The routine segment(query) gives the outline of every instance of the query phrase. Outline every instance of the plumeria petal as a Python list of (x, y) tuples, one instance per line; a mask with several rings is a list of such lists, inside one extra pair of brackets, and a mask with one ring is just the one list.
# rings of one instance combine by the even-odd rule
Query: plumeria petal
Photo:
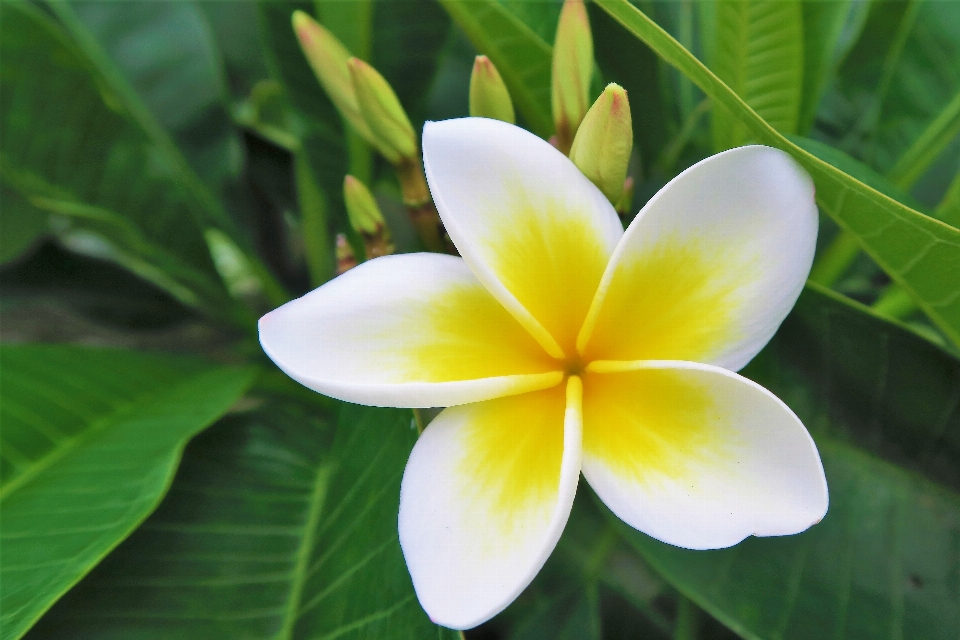
[(754, 382), (719, 367), (685, 362), (646, 361), (637, 363), (597, 362), (589, 364), (584, 382), (584, 435), (583, 472), (590, 485), (613, 512), (630, 525), (655, 538), (680, 547), (703, 549), (729, 547), (750, 535), (769, 536), (799, 533), (821, 520), (828, 507), (827, 486), (816, 445), (800, 421), (784, 403)]
[(651, 199), (628, 229), (610, 262), (577, 344), (585, 359), (635, 360), (664, 359), (705, 362), (734, 370), (742, 368), (770, 339), (795, 302), (809, 273), (814, 253), (818, 223), (812, 179), (787, 154), (764, 146), (739, 147), (706, 159), (683, 172)]
[(414, 407), (449, 406), (556, 386), (563, 378), (557, 364), (478, 282), (462, 259), (434, 254), (409, 254), (383, 257), (368, 261), (308, 294), (269, 313), (260, 320), (260, 341), (266, 353), (284, 372), (307, 387), (338, 399), (370, 405)]
[(579, 478), (581, 456), (582, 386), (580, 379), (572, 376), (564, 387), (446, 409), (427, 427), (412, 451), (402, 480), (399, 521), (400, 542), (419, 600), (433, 621), (448, 627), (463, 629), (478, 625), (505, 608), (534, 578), (555, 546), (568, 519)]
[(602, 193), (565, 156), (537, 136), (507, 123), (483, 118), (468, 118), (426, 123), (423, 135), (424, 164), (431, 192), (449, 235), (478, 278), (554, 357), (574, 354), (575, 340), (609, 258), (623, 233), (617, 214)]

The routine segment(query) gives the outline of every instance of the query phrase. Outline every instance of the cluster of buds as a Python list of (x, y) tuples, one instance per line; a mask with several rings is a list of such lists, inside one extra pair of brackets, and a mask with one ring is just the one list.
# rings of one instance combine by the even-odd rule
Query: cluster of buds
[(410, 120), (390, 84), (369, 64), (353, 56), (333, 34), (304, 12), (295, 11), (292, 18), (293, 27), (305, 56), (318, 79), (345, 121), (390, 163), (394, 166), (400, 184), (402, 196), (412, 221), (426, 248), (432, 251), (447, 251), (451, 248), (445, 244), (441, 221), (432, 202), (423, 172), (417, 135)]
[(565, 0), (559, 19), (554, 45), (552, 71), (552, 107), (556, 134), (554, 143), (557, 148), (568, 155), (577, 166), (607, 197), (622, 216), (630, 210), (633, 194), (633, 179), (626, 176), (632, 148), (633, 135), (630, 108), (626, 91), (616, 84), (609, 84), (589, 109), (589, 89), (594, 67), (593, 44), (589, 20), (583, 0)]
[[(608, 84), (593, 105), (589, 107), (589, 87), (594, 67), (593, 46), (588, 16), (582, 0), (566, 0), (560, 13), (553, 53), (552, 76), (552, 105), (556, 135), (550, 140), (559, 150), (568, 155), (577, 166), (607, 197), (622, 216), (629, 211), (633, 196), (633, 179), (626, 176), (633, 142), (631, 114), (626, 91), (617, 84)], [(491, 118), (513, 123), (515, 119), (514, 108), (507, 88), (495, 66), (486, 56), (477, 56), (470, 81), (470, 115)]]
[[(334, 35), (301, 10), (293, 13), (293, 27), (307, 60), (346, 123), (394, 166), (411, 220), (427, 250), (455, 252), (446, 237), (424, 177), (417, 134), (389, 82), (369, 64), (353, 56)], [(559, 19), (553, 50), (552, 77), (552, 107), (556, 134), (551, 140), (606, 196), (622, 216), (629, 211), (633, 195), (633, 180), (626, 175), (632, 148), (632, 122), (626, 90), (610, 83), (590, 107), (589, 92), (594, 67), (593, 44), (588, 16), (582, 0), (565, 0)], [(368, 258), (394, 252), (387, 227), (369, 190), (357, 179), (347, 175), (343, 189), (351, 224), (364, 240)], [(476, 58), (470, 82), (469, 97), (470, 115), (514, 123), (516, 115), (509, 91), (493, 62), (482, 54)], [(343, 239), (338, 239), (338, 257), (350, 248)]]

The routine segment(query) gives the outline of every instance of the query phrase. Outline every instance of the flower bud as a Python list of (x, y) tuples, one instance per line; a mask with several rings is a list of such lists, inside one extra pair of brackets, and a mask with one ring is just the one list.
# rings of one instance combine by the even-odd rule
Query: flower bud
[(582, 0), (565, 0), (560, 16), (554, 44), (552, 64), (552, 108), (556, 130), (558, 147), (563, 153), (568, 153), (579, 126), (587, 111), (589, 103), (589, 87), (594, 64), (592, 37), (587, 13)]
[(577, 133), (570, 152), (570, 158), (576, 165), (615, 205), (622, 194), (633, 141), (631, 115), (626, 91), (618, 85), (610, 83), (587, 113)]
[(356, 58), (350, 58), (347, 62), (360, 112), (375, 140), (375, 145), (393, 165), (416, 158), (418, 152), (417, 137), (410, 121), (389, 83), (370, 65)]
[(508, 90), (494, 64), (486, 56), (478, 55), (475, 60), (470, 82), (469, 97), (469, 108), (471, 116), (491, 118), (515, 124), (515, 111)]
[(380, 209), (368, 188), (359, 180), (347, 174), (344, 181), (344, 197), (349, 218), (351, 225), (363, 238), (368, 258), (372, 258), (392, 254), (394, 250), (389, 231)]
[(292, 23), (302, 50), (320, 83), (342, 116), (346, 120), (367, 140), (372, 141), (372, 134), (361, 114), (347, 63), (351, 55), (336, 37), (307, 14), (300, 10), (293, 12)]

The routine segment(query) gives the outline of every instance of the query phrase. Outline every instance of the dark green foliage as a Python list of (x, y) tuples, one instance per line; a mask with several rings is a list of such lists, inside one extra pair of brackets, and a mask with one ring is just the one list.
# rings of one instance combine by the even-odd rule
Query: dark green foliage
[[(342, 180), (351, 171), (373, 187), (401, 249), (416, 249), (391, 168), (346, 126), (303, 57), (291, 27), (293, 9), (313, 14), (389, 80), (418, 130), (425, 119), (466, 115), (468, 78), (475, 52), (494, 59), (511, 92), (521, 124), (545, 138), (551, 134), (551, 54), (561, 1), (449, 0), (68, 2), (0, 3), (0, 339), (95, 343), (0, 346), (0, 638), (450, 639), (465, 637), (431, 624), (417, 601), (396, 535), (400, 478), (417, 436), (411, 411), (361, 407), (323, 398), (291, 381), (268, 362), (258, 344), (254, 318), (332, 275), (333, 234), (344, 233), (360, 248), (342, 203)], [(747, 540), (725, 551), (694, 552), (665, 545), (624, 526), (582, 482), (567, 529), (539, 576), (504, 612), (464, 636), (471, 639), (764, 640), (840, 638), (956, 639), (960, 618), (960, 365), (954, 345), (960, 335), (960, 230), (931, 218), (956, 221), (960, 146), (960, 4), (942, 1), (661, 3), (603, 0), (588, 4), (599, 82), (618, 82), (630, 93), (638, 205), (680, 170), (720, 148), (753, 141), (785, 149), (812, 174), (823, 217), (818, 267), (837, 239), (850, 241), (831, 290), (810, 284), (774, 339), (743, 373), (783, 398), (815, 436), (829, 481), (830, 508), (823, 522), (796, 536)], [(872, 303), (893, 279), (919, 305), (905, 326), (835, 292)]]

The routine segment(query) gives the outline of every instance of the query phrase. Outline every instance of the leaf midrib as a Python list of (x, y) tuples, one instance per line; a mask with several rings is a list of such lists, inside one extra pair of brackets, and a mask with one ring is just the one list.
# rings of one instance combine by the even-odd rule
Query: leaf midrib
[(296, 562), (292, 572), (293, 580), (284, 617), (284, 625), (276, 638), (292, 640), (296, 624), (299, 618), (305, 584), (309, 575), (308, 567), (314, 545), (329, 487), (329, 481), (336, 466), (332, 463), (319, 464), (308, 504), (308, 508), (303, 527), (304, 534), (296, 554)]

